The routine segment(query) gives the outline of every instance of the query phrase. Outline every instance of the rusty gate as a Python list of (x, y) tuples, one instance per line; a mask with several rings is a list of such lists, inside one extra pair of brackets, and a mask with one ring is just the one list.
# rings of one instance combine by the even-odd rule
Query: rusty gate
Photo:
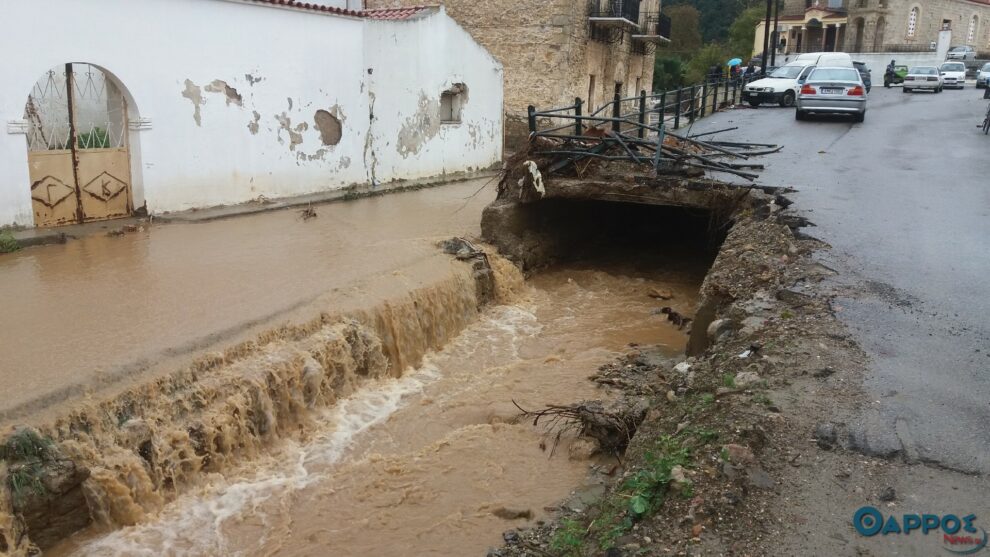
[(133, 210), (128, 139), (127, 103), (121, 91), (99, 67), (83, 63), (69, 63), (62, 68), (52, 69), (35, 84), (26, 104), (25, 118), (28, 122), (28, 156), (32, 204), (36, 226), (53, 226), (129, 216)]

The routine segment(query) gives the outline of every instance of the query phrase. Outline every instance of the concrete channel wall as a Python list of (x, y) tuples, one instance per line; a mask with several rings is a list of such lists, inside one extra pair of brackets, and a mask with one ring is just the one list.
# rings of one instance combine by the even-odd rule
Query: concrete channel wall
[[(501, 160), (502, 110), (502, 67), (440, 8), (424, 8), (401, 22), (378, 19), (357, 12), (232, 0), (106, 0), (96, 3), (73, 0), (12, 0), (4, 3), (5, 20), (14, 22), (0, 38), (0, 45), (9, 55), (0, 60), (0, 120), (0, 225), (35, 225), (26, 135), (31, 127), (25, 107), (33, 86), (51, 70), (60, 73), (67, 63), (91, 63), (121, 90), (127, 103), (130, 185), (133, 207), (159, 213), (340, 190), (351, 185), (379, 186), (395, 180), (421, 178), (488, 168)], [(442, 96), (453, 89), (458, 95), (459, 121), (441, 121)], [(342, 8), (353, 2), (330, 2)]]

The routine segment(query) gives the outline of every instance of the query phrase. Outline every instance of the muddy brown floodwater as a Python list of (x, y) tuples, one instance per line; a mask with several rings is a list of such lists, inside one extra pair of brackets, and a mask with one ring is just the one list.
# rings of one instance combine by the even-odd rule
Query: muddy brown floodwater
[[(566, 439), (552, 457), (540, 447), (545, 433), (528, 422), (517, 423), (513, 399), (525, 408), (604, 397), (587, 377), (634, 342), (663, 345), (671, 355), (682, 352), (687, 338), (656, 311), (665, 304), (685, 313), (693, 312), (706, 262), (642, 261), (638, 268), (599, 261), (555, 267), (523, 283), (517, 272), (501, 259), (495, 262), (504, 303), (490, 307), (442, 349), (428, 354), (421, 365), (399, 376), (370, 381), (323, 413), (314, 432), (303, 441), (283, 440), (262, 459), (235, 466), (204, 479), (143, 523), (99, 535), (86, 533), (55, 549), (50, 555), (308, 555), (319, 556), (416, 555), (479, 555), (501, 540), (501, 532), (526, 523), (527, 519), (505, 520), (492, 513), (501, 508), (532, 512), (534, 521), (546, 515), (544, 508), (560, 501), (587, 478), (589, 461), (569, 459)], [(646, 295), (654, 287), (672, 289), (675, 299), (663, 303)]]
[(92, 235), (60, 245), (35, 248), (0, 256), (2, 356), (0, 360), (0, 423), (38, 412), (45, 407), (119, 379), (135, 379), (140, 373), (169, 372), (181, 366), (180, 359), (219, 341), (229, 341), (253, 327), (261, 331), (276, 319), (306, 320), (291, 313), (311, 305), (319, 297), (335, 290), (341, 295), (329, 305), (346, 310), (349, 301), (353, 306), (370, 305), (390, 293), (409, 289), (449, 272), (450, 262), (433, 246), (437, 238), (477, 233), (481, 210), (494, 196), (494, 184), (472, 197), (488, 179), (315, 207), (319, 217), (305, 221), (295, 209), (200, 223), (157, 225), (119, 237)]

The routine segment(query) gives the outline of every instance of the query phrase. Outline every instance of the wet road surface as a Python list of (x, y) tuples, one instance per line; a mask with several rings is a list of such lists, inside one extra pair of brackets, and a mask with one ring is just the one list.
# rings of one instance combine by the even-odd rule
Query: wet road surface
[(720, 134), (719, 139), (783, 143), (785, 151), (768, 157), (760, 184), (797, 187), (793, 200), (817, 226), (806, 231), (834, 246), (823, 258), (855, 286), (855, 294), (837, 301), (840, 318), (853, 329), (874, 361), (873, 373), (865, 380), (874, 405), (857, 419), (855, 441), (868, 453), (888, 455), (899, 451), (908, 462), (926, 462), (966, 472), (990, 473), (990, 297), (990, 188), (988, 182), (990, 139), (977, 128), (988, 108), (981, 92), (969, 85), (963, 90), (947, 90), (940, 94), (903, 94), (900, 88), (873, 88), (864, 124), (836, 118), (796, 123), (793, 109), (770, 108), (730, 110), (695, 124), (694, 134), (738, 125), (741, 130)]
[(411, 280), (402, 280), (401, 269), (415, 267), (443, 274), (451, 262), (433, 246), (436, 239), (479, 232), (480, 211), (494, 196), (494, 182), (472, 198), (488, 178), (411, 192), (315, 206), (319, 217), (304, 220), (298, 210), (284, 210), (200, 223), (155, 225), (122, 236), (92, 235), (60, 245), (38, 247), (0, 256), (0, 284), (4, 284), (0, 328), (3, 332), (0, 380), (5, 386), (0, 402), (0, 417), (15, 418), (118, 377), (132, 377), (155, 366), (171, 366), (171, 360), (231, 338), (247, 327), (287, 318), (289, 312), (310, 305), (325, 292), (336, 291), (349, 300), (365, 295), (376, 277), (384, 276), (409, 288)]

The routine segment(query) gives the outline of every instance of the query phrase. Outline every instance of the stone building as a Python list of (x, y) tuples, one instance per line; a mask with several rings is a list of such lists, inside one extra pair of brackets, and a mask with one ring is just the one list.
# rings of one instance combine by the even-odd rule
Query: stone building
[[(659, 13), (662, 0), (482, 0), (443, 0), (447, 13), (503, 64), (505, 79), (504, 90), (506, 147), (513, 148), (528, 135), (527, 108), (531, 104), (541, 109), (573, 104), (575, 98), (580, 97), (589, 105), (597, 107), (612, 99), (616, 92), (629, 97), (643, 90), (651, 91), (655, 46), (667, 40), (661, 36)], [(365, 0), (365, 9), (413, 6), (424, 0)]]
[[(841, 51), (861, 53), (880, 52), (923, 52), (935, 50), (940, 31), (951, 30), (953, 45), (972, 45), (978, 50), (990, 50), (990, 0), (783, 0), (779, 27), (780, 39), (778, 52), (785, 54), (816, 51)], [(763, 51), (763, 23), (758, 26), (755, 52)]]

